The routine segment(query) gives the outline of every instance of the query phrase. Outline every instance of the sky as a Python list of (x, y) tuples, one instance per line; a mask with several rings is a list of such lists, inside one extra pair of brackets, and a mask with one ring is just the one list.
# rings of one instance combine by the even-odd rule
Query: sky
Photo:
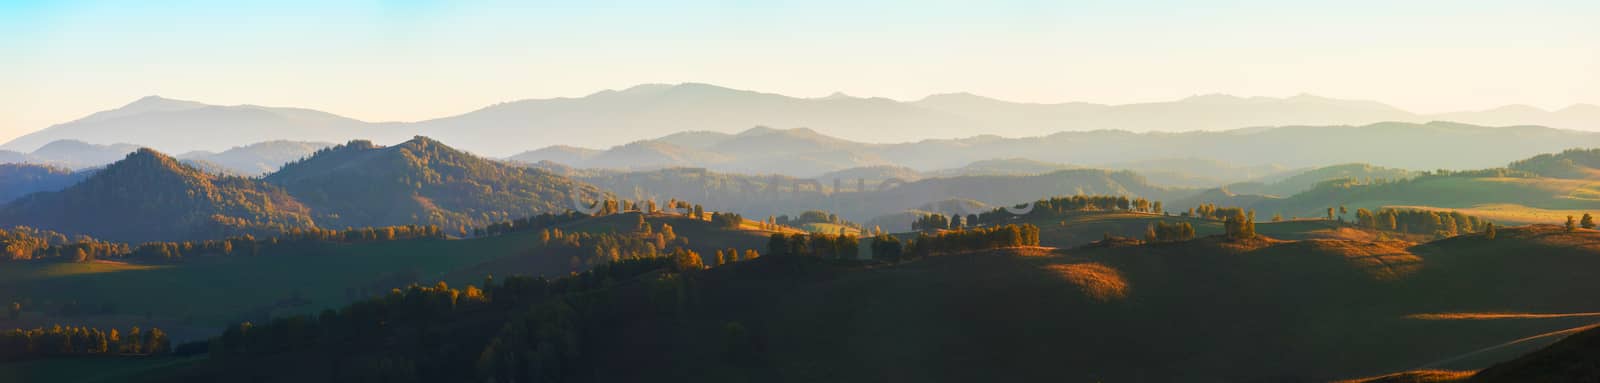
[(412, 121), (459, 114), (496, 103), (530, 98), (573, 97), (645, 83), (696, 82), (803, 97), (820, 97), (834, 92), (910, 100), (937, 93), (968, 92), (1011, 101), (1124, 103), (1162, 101), (1209, 93), (1280, 97), (1306, 93), (1335, 98), (1376, 100), (1421, 113), (1485, 109), (1515, 103), (1555, 110), (1576, 103), (1600, 102), (1600, 1), (1208, 0), (1172, 1), (869, 1), (296, 1), (0, 1), (0, 141), (153, 95), (211, 103), (308, 107), (368, 121)]

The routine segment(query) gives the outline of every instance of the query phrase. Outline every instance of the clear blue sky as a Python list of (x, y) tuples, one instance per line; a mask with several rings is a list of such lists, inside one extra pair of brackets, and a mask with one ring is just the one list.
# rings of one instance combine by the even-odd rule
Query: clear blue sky
[(497, 102), (528, 98), (571, 96), (643, 83), (699, 82), (800, 96), (822, 96), (839, 90), (853, 95), (914, 99), (933, 93), (964, 91), (1015, 101), (1120, 103), (1165, 100), (1212, 92), (1251, 96), (1286, 96), (1304, 92), (1339, 98), (1374, 99), (1421, 112), (1479, 109), (1515, 103), (1556, 109), (1574, 103), (1600, 103), (1600, 1), (1222, 1), (582, 1), (560, 2), (436, 1), (0, 1), (0, 141), (152, 94), (214, 103), (311, 107), (366, 120), (414, 120), (460, 113)]

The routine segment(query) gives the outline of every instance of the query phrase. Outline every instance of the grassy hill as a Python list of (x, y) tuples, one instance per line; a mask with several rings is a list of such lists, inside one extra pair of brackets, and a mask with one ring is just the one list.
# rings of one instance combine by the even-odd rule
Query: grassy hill
[(134, 241), (208, 239), (243, 233), (273, 233), (287, 229), (313, 226), (310, 210), (280, 188), (252, 179), (211, 175), (184, 164), (164, 154), (148, 149), (140, 149), (123, 159), (60, 191), (30, 194), (0, 208), (0, 225), (21, 225), (118, 241)]
[(477, 157), (424, 137), (418, 137), (397, 145), (382, 148), (365, 141), (355, 141), (318, 152), (309, 158), (288, 164), (264, 180), (279, 185), (319, 213), (319, 220), (332, 227), (420, 224), (439, 225), (451, 234), (465, 234), (467, 228), (483, 226), (496, 221), (570, 209), (575, 197), (592, 198), (602, 194), (591, 186), (541, 170), (513, 166)]
[[(586, 249), (543, 244), (537, 232), (517, 232), (502, 235), (458, 240), (424, 239), (345, 244), (318, 243), (289, 252), (252, 256), (198, 257), (171, 264), (145, 264), (103, 261), (87, 263), (49, 262), (0, 262), (0, 302), (30, 301), (25, 324), (30, 326), (77, 322), (131, 324), (143, 326), (157, 325), (180, 337), (208, 336), (221, 324), (336, 308), (356, 299), (381, 293), (412, 282), (427, 283), (443, 280), (453, 285), (481, 284), (485, 275), (540, 275), (556, 277), (586, 268), (570, 260)], [(733, 230), (717, 227), (707, 220), (669, 214), (653, 214), (646, 219), (654, 228), (667, 223), (687, 242), (686, 247), (709, 257), (727, 248), (764, 250), (770, 231), (756, 230), (755, 223)], [(597, 233), (625, 233), (635, 229), (639, 212), (583, 219), (552, 227), (563, 231)], [(97, 309), (111, 304), (114, 313), (67, 317), (55, 314), (61, 305), (68, 302)], [(800, 233), (793, 228), (781, 228), (787, 233)]]

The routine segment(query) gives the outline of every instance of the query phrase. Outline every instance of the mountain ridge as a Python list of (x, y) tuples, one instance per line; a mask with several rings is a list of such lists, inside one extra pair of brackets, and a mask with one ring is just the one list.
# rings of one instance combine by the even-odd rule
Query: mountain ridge
[[(1558, 110), (1503, 108), (1433, 114), (1413, 113), (1377, 101), (1337, 99), (1304, 94), (1285, 97), (1246, 97), (1210, 94), (1168, 101), (1112, 105), (1081, 102), (1047, 103), (1012, 102), (964, 92), (936, 94), (913, 100), (844, 96), (805, 98), (698, 83), (645, 84), (618, 90), (605, 90), (578, 97), (534, 98), (492, 104), (466, 113), (408, 122), (369, 122), (311, 109), (246, 105), (223, 106), (151, 96), (117, 108), (31, 132), (0, 146), (1, 150), (30, 151), (52, 140), (77, 139), (92, 143), (131, 143), (179, 153), (197, 150), (214, 151), (263, 141), (280, 140), (342, 142), (357, 138), (391, 143), (418, 134), (437, 138), (475, 152), (501, 157), (539, 146), (607, 147), (622, 144), (629, 138), (658, 137), (685, 131), (735, 132), (760, 125), (788, 128), (808, 127), (828, 135), (861, 142), (894, 143), (914, 138), (956, 139), (992, 134), (1008, 137), (1044, 136), (1057, 132), (1077, 132), (1110, 129), (1146, 132), (1208, 131), (1265, 126), (1323, 125), (1359, 125), (1390, 121), (1420, 123), (1437, 120), (1486, 125), (1543, 125), (1562, 129), (1600, 131), (1600, 107), (1580, 103)], [(525, 140), (536, 136), (541, 146)]]

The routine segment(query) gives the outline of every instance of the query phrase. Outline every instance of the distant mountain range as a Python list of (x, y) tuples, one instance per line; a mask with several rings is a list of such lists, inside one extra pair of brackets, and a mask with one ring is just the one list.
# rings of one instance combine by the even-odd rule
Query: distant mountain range
[[(1387, 121), (1406, 122), (1450, 121), (1491, 126), (1536, 125), (1575, 130), (1600, 130), (1600, 107), (1580, 104), (1551, 112), (1525, 106), (1508, 106), (1489, 110), (1428, 115), (1415, 113), (1371, 101), (1340, 100), (1307, 95), (1282, 98), (1203, 95), (1174, 101), (1117, 105), (1081, 103), (1038, 104), (1002, 101), (965, 93), (934, 95), (913, 102), (839, 95), (821, 98), (802, 98), (692, 83), (672, 85), (652, 84), (599, 92), (584, 97), (522, 100), (494, 105), (460, 115), (415, 122), (365, 122), (315, 110), (247, 105), (221, 106), (149, 96), (128, 105), (43, 129), (0, 145), (0, 149), (27, 153), (56, 140), (72, 139), (99, 144), (127, 143), (180, 153), (201, 150), (211, 151), (275, 140), (342, 142), (356, 138), (392, 143), (420, 133), (484, 155), (504, 156), (534, 148), (561, 145), (583, 148), (606, 148), (644, 137), (660, 137), (686, 131), (733, 133), (758, 125), (786, 129), (806, 127), (825, 135), (861, 142), (888, 143), (922, 138), (953, 139), (986, 135), (1028, 137), (1096, 130), (1147, 132), (1208, 131), (1270, 126), (1363, 125)], [(696, 134), (676, 137), (668, 143), (681, 147), (700, 148), (715, 135)]]
[[(716, 171), (755, 174), (774, 173), (807, 178), (837, 176), (847, 169), (890, 166), (938, 174), (1035, 174), (1050, 170), (1083, 167), (1137, 170), (1162, 184), (1207, 187), (1247, 181), (1292, 169), (1343, 163), (1363, 163), (1403, 169), (1468, 169), (1501, 166), (1511, 161), (1570, 148), (1600, 146), (1600, 133), (1525, 126), (1499, 128), (1440, 122), (1422, 124), (1391, 122), (1359, 126), (1298, 126), (1176, 133), (1135, 133), (1123, 131), (1064, 132), (1040, 137), (1010, 138), (987, 136), (950, 140), (928, 140), (895, 144), (874, 144), (844, 140), (809, 129), (756, 128), (733, 134), (706, 132), (681, 133), (598, 151), (565, 147), (551, 147), (510, 156), (510, 160), (531, 163), (550, 161), (577, 167), (644, 170), (673, 167), (701, 167)], [(1002, 159), (1010, 163), (988, 169), (951, 170)]]

